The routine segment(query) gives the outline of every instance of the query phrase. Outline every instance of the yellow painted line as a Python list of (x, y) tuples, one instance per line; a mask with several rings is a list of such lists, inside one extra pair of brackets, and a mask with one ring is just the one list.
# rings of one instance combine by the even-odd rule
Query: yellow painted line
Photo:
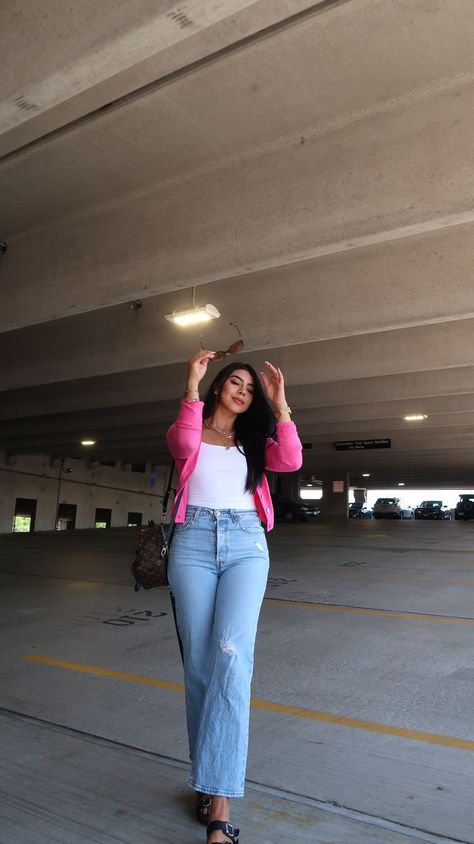
[[(446, 578), (432, 577), (430, 572), (426, 572), (415, 574), (411, 574), (395, 575), (381, 572), (373, 569), (369, 570), (365, 570), (358, 567), (353, 566), (342, 569), (338, 574), (347, 575), (354, 574), (358, 577), (370, 577), (374, 579), (382, 579), (395, 580), (404, 582), (408, 580), (418, 581), (424, 585), (428, 582), (428, 584), (447, 584), (474, 585), (474, 579)], [(426, 582), (423, 578), (427, 578)]]
[(325, 712), (279, 704), (253, 698), (252, 707), (279, 713), (332, 724), (375, 733), (394, 736), (410, 740), (474, 751), (474, 741), (450, 736), (398, 727), (349, 717), (336, 715)]
[[(281, 704), (252, 697), (251, 704), (253, 708), (285, 715), (386, 735), (390, 735), (409, 740), (466, 750), (474, 752), (474, 741), (451, 736), (393, 726), (305, 708)], [(180, 692), (184, 692), (184, 685), (146, 676), (128, 673), (75, 662), (57, 659), (36, 654), (24, 654), (23, 659), (32, 662), (113, 679)]]
[(474, 619), (432, 615), (426, 614), (355, 607), (334, 606), (325, 604), (304, 602), (280, 599), (265, 599), (265, 603), (280, 606), (288, 606), (297, 609), (313, 609), (325, 611), (369, 615), (420, 621), (424, 621), (464, 625), (474, 625)]
[(147, 685), (172, 691), (184, 692), (184, 685), (142, 675), (137, 675), (90, 665), (57, 659), (35, 654), (25, 654), (22, 659), (42, 664), (95, 675), (135, 683), (142, 685)]

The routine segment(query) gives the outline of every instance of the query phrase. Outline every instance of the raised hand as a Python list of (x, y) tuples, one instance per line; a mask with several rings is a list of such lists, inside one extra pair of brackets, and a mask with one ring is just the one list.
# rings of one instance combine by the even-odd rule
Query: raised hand
[(287, 406), (285, 391), (284, 377), (280, 368), (276, 367), (268, 361), (264, 361), (268, 372), (261, 372), (262, 379), (266, 395), (269, 401), (274, 405), (275, 409), (279, 409)]
[(201, 349), (188, 360), (188, 373), (187, 386), (188, 390), (198, 389), (197, 388), (200, 382), (206, 374), (209, 361), (212, 360), (215, 353), (211, 351)]

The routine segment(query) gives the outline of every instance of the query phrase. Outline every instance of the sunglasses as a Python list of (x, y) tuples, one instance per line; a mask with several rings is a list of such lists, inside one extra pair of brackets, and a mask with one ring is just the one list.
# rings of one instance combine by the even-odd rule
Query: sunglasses
[[(239, 339), (229, 346), (226, 350), (221, 350), (214, 353), (213, 360), (216, 361), (223, 360), (227, 355), (234, 354), (240, 351), (244, 347), (244, 343), (239, 327), (234, 323), (228, 323), (235, 327), (239, 335)], [(205, 346), (203, 344), (203, 334), (200, 338), (200, 343), (201, 349), (205, 350)]]

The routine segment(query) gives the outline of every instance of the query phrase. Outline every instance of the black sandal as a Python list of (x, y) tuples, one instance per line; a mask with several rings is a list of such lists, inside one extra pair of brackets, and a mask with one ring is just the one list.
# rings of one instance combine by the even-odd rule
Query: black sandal
[[(207, 837), (214, 832), (218, 830), (223, 831), (225, 835), (229, 838), (232, 844), (239, 844), (238, 837), (240, 830), (233, 827), (229, 822), (219, 821), (213, 821), (207, 825)], [(223, 842), (218, 842), (218, 844), (230, 844), (226, 841), (221, 841)]]
[(201, 824), (206, 825), (209, 823), (209, 811), (211, 806), (212, 798), (198, 792), (198, 797), (196, 811), (197, 819)]

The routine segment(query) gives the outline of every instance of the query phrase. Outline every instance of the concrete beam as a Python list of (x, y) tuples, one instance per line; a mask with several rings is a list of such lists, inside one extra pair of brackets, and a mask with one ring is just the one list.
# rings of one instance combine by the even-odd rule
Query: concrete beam
[[(153, 184), (142, 192), (67, 216), (67, 196), (75, 197), (85, 186), (82, 171), (85, 152), (80, 134), (74, 139), (77, 149), (69, 152), (48, 144), (43, 153), (3, 167), (4, 195), (10, 209), (10, 220), (15, 220), (15, 204), (22, 196), (19, 185), (36, 184), (39, 172), (53, 172), (61, 158), (66, 166), (60, 182), (60, 196), (47, 198), (42, 189), (36, 197), (28, 190), (28, 208), (20, 211), (21, 225), (16, 234), (10, 230), (11, 248), (2, 261), (1, 327), (3, 331), (214, 280), (226, 279), (275, 269), (287, 277), (299, 273), (303, 287), (328, 272), (338, 286), (339, 268), (365, 265), (367, 249), (381, 263), (377, 278), (383, 280), (392, 257), (397, 270), (397, 255), (413, 250), (412, 237), (454, 226), (453, 238), (473, 239), (468, 224), (474, 219), (472, 195), (465, 174), (474, 168), (474, 118), (470, 109), (474, 84), (457, 84), (456, 97), (450, 89), (422, 102), (410, 102), (402, 112), (376, 114), (342, 129), (334, 129), (327, 136), (285, 140), (269, 150), (267, 145), (235, 159), (225, 159), (200, 171)], [(430, 312), (429, 300), (412, 294), (415, 274), (420, 283), (426, 283), (431, 273), (400, 273), (397, 298), (392, 287), (385, 289), (395, 308), (393, 315), (386, 300), (384, 313), (375, 330), (443, 317), (443, 314), (411, 317), (403, 307), (405, 289), (413, 302)], [(472, 290), (458, 264), (453, 273), (459, 283), (446, 296), (446, 308), (452, 317), (474, 312)], [(454, 275), (443, 265), (444, 238), (440, 250), (428, 239), (428, 257), (422, 243), (414, 267), (420, 268), (426, 258), (442, 286)], [(92, 158), (98, 171), (88, 173), (92, 201), (103, 195), (114, 174), (96, 150)], [(62, 216), (28, 232), (28, 226), (48, 217), (48, 207)], [(378, 252), (376, 245), (410, 237), (390, 252)], [(34, 291), (41, 286), (47, 293), (33, 308)], [(467, 296), (462, 310), (456, 305), (457, 294)], [(344, 332), (332, 325), (332, 337)], [(364, 291), (364, 274), (357, 280)], [(49, 191), (59, 190), (51, 179)], [(349, 288), (356, 300), (357, 286)], [(306, 274), (300, 262), (306, 260)]]
[(75, 412), (63, 414), (50, 414), (44, 417), (24, 418), (0, 423), (0, 438), (12, 436), (27, 436), (33, 434), (39, 434), (43, 435), (52, 431), (71, 432), (101, 430), (118, 426), (130, 425), (135, 426), (140, 419), (140, 424), (151, 424), (155, 425), (173, 418), (177, 409), (177, 402), (174, 400), (161, 403), (157, 402), (138, 405), (130, 405), (119, 408), (101, 408), (85, 412)]
[[(56, 455), (66, 455), (84, 458), (88, 456), (92, 460), (100, 459), (97, 455), (111, 455), (117, 459), (126, 460), (126, 455), (138, 452), (142, 453), (154, 451), (166, 452), (167, 448), (164, 436), (147, 437), (141, 440), (129, 439), (123, 439), (110, 440), (104, 443), (98, 442), (96, 447), (87, 449), (81, 446), (77, 440), (67, 440), (59, 438), (49, 442), (47, 437), (41, 442), (30, 444), (14, 444), (6, 450), (11, 454), (30, 454), (46, 452)], [(151, 456), (146, 460), (152, 460)]]
[[(474, 367), (460, 367), (428, 372), (410, 373), (385, 377), (358, 378), (334, 382), (288, 386), (288, 396), (291, 406), (295, 408), (300, 419), (305, 408), (312, 408), (318, 411), (314, 418), (320, 418), (320, 410), (330, 408), (342, 418), (346, 418), (354, 412), (352, 406), (360, 406), (360, 398), (364, 399), (365, 407), (370, 410), (371, 406), (390, 399), (394, 401), (410, 401), (410, 408), (419, 407), (431, 408), (438, 398), (449, 407), (461, 409), (470, 404), (474, 379)], [(44, 416), (32, 415), (0, 422), (0, 437), (4, 438), (13, 435), (24, 435), (54, 431), (91, 430), (112, 424), (123, 425), (134, 424), (138, 418), (143, 424), (150, 423), (157, 424), (172, 419), (176, 412), (178, 398), (167, 401), (142, 403), (137, 399), (137, 405), (113, 405), (109, 408), (101, 407), (85, 411), (73, 410), (68, 413), (48, 413)], [(40, 389), (35, 402), (31, 401), (30, 413), (45, 413), (45, 407), (51, 411), (52, 396), (45, 400)], [(26, 412), (26, 392), (20, 391), (5, 395), (4, 405), (10, 405), (24, 397), (24, 411)], [(60, 392), (66, 391), (66, 398), (72, 398), (73, 386), (61, 385)], [(128, 383), (125, 389), (132, 389), (132, 385)], [(153, 370), (150, 374), (150, 380), (154, 379)]]
[[(474, 427), (474, 396), (468, 396), (463, 404), (459, 397), (452, 399), (451, 407), (445, 405), (443, 400), (437, 401), (437, 408), (425, 420), (415, 423), (409, 423), (403, 420), (402, 409), (398, 414), (386, 415), (387, 405), (373, 406), (360, 405), (350, 409), (337, 407), (308, 409), (296, 409), (294, 416), (302, 437), (313, 442), (334, 441), (338, 439), (348, 439), (396, 436), (401, 433), (402, 437), (425, 437), (430, 443), (435, 435), (438, 440), (447, 428), (450, 438), (456, 430), (463, 439)], [(167, 429), (175, 417), (177, 403), (167, 416), (147, 423), (142, 420), (124, 426), (117, 417), (116, 425), (86, 424), (81, 427), (66, 426), (59, 430), (50, 422), (48, 427), (43, 423), (43, 429), (27, 434), (0, 428), (0, 447), (17, 448), (43, 445), (49, 450), (54, 450), (55, 444), (74, 443), (79, 445), (82, 439), (89, 438), (94, 439), (99, 443), (107, 443), (112, 449), (115, 443), (127, 441), (144, 442), (154, 442), (157, 437), (164, 439)]]
[[(38, 433), (26, 435), (9, 435), (0, 437), (0, 444), (5, 443), (7, 448), (33, 447), (42, 444), (46, 446), (48, 451), (55, 450), (55, 444), (60, 445), (66, 443), (80, 445), (82, 439), (93, 439), (100, 444), (105, 442), (112, 447), (117, 443), (125, 443), (129, 441), (154, 442), (157, 437), (164, 441), (164, 435), (174, 417), (161, 424), (139, 424), (126, 426), (85, 428), (67, 431), (67, 438), (64, 431), (56, 432), (52, 428), (46, 433)], [(86, 454), (88, 450), (86, 446), (83, 450)]]
[(83, 0), (80, 6), (56, 0), (49, 0), (46, 10), (31, 0), (6, 0), (0, 42), (5, 68), (0, 105), (0, 154), (5, 154), (113, 102), (142, 91), (197, 63), (284, 21), (319, 5), (328, 6), (336, 3), (296, 0), (280, 3), (277, 9), (271, 0), (219, 0), (210, 4), (197, 0), (188, 0), (182, 10), (169, 0), (137, 0), (132, 4), (115, 0), (104, 0), (99, 9), (94, 0)]
[[(77, 407), (97, 407), (112, 404), (129, 404), (132, 396), (139, 402), (177, 399), (182, 393), (186, 372), (186, 360), (198, 345), (196, 331), (185, 335), (178, 329), (167, 325), (163, 319), (159, 325), (151, 317), (141, 334), (142, 323), (134, 324), (128, 312), (120, 316), (130, 319), (127, 329), (123, 320), (106, 313), (94, 320), (94, 332), (83, 331), (70, 320), (58, 325), (58, 336), (47, 326), (32, 329), (29, 336), (19, 332), (0, 335), (0, 356), (12, 362), (0, 375), (0, 389), (5, 391), (0, 417), (30, 415), (24, 402), (20, 412), (14, 411), (21, 401), (21, 387), (32, 387), (29, 397), (31, 415), (56, 411)], [(252, 298), (236, 302), (235, 311), (247, 321), (240, 326), (245, 333), (246, 345), (241, 357), (260, 371), (265, 359), (274, 360), (284, 371), (289, 389), (295, 389), (307, 405), (310, 396), (315, 397), (316, 388), (305, 394), (305, 386), (355, 379), (425, 372), (439, 370), (439, 376), (426, 382), (442, 387), (450, 383), (449, 369), (455, 368), (454, 385), (458, 383), (460, 367), (473, 367), (474, 319), (463, 319), (408, 328), (306, 343), (286, 347), (265, 345), (278, 335), (282, 344), (300, 326), (302, 340), (306, 334), (324, 332), (322, 307), (317, 294), (310, 303), (306, 297), (287, 308), (270, 305), (266, 316), (263, 302), (259, 310), (253, 307)], [(232, 340), (231, 327), (223, 325), (218, 329), (223, 333), (217, 339), (209, 329), (206, 342)], [(333, 304), (333, 320), (345, 318), (345, 313)], [(167, 359), (179, 353), (182, 362), (164, 365)], [(125, 363), (127, 355), (132, 372), (120, 371), (120, 365)], [(367, 311), (384, 308), (367, 300)], [(108, 374), (113, 365), (115, 351), (119, 372)], [(379, 398), (390, 398), (388, 381)], [(105, 377), (80, 378), (94, 370)], [(324, 312), (330, 320), (330, 304), (328, 300)], [(241, 313), (248, 302), (252, 315)], [(260, 346), (260, 351), (250, 351), (254, 343)], [(364, 401), (363, 391), (354, 400)], [(359, 305), (360, 313), (364, 308), (364, 298)], [(405, 305), (410, 308), (412, 303), (407, 298)], [(61, 382), (68, 378), (76, 384)], [(68, 331), (72, 351), (68, 347)], [(156, 367), (157, 358), (163, 363)]]
[[(168, 402), (140, 404), (121, 407), (96, 409), (85, 412), (76, 412), (16, 419), (0, 422), (0, 439), (13, 436), (43, 435), (52, 431), (79, 432), (101, 430), (118, 426), (136, 426), (138, 419), (140, 425), (167, 423), (173, 419), (178, 405), (177, 399)], [(299, 420), (305, 419), (305, 410), (311, 408), (311, 418), (320, 422), (323, 418), (344, 420), (366, 413), (366, 418), (387, 417), (380, 409), (375, 388), (372, 399), (365, 390), (364, 396), (367, 403), (363, 404), (350, 405), (343, 391), (337, 393), (340, 383), (333, 385), (334, 395), (315, 396), (313, 402), (307, 395), (304, 402), (300, 395), (305, 393), (304, 388), (290, 388), (288, 395), (290, 403), (295, 408)], [(410, 405), (406, 405), (412, 410), (415, 406), (430, 411), (434, 411), (439, 401), (443, 403), (444, 410), (450, 409), (454, 413), (471, 408), (473, 401), (472, 395), (465, 392), (456, 395), (450, 389), (446, 377), (441, 384), (445, 389), (444, 393), (440, 391), (437, 397), (431, 395), (422, 399), (415, 398), (417, 393), (410, 391), (409, 376), (406, 380), (404, 402), (410, 401)], [(402, 414), (397, 402), (389, 403), (383, 402), (384, 406), (393, 404)], [(324, 400), (333, 399), (333, 405), (324, 404)]]

